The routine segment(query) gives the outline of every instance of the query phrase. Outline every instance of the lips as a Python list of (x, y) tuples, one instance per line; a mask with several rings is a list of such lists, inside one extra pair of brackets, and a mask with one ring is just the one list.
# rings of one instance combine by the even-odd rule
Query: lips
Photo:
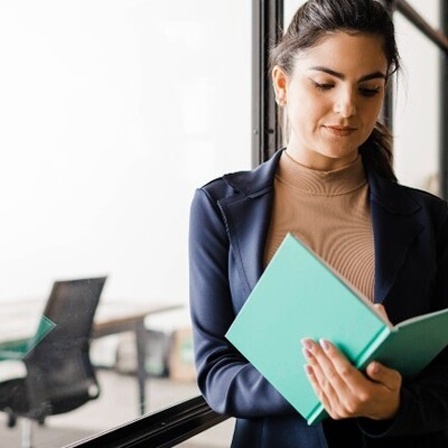
[(342, 137), (347, 136), (348, 136), (354, 133), (357, 129), (349, 126), (330, 126), (328, 125), (324, 128), (334, 135)]

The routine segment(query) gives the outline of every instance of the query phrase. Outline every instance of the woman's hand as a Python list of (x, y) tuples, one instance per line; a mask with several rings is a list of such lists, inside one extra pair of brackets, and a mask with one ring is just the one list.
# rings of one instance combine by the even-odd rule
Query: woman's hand
[(334, 419), (340, 419), (354, 417), (365, 417), (377, 420), (392, 419), (398, 411), (400, 401), (400, 391), (402, 379), (398, 371), (388, 368), (376, 361), (371, 362), (363, 373), (356, 369), (340, 351), (332, 344), (325, 340), (321, 340), (319, 344), (309, 339), (304, 339), (302, 343), (304, 353), (309, 363), (305, 367), (310, 381), (317, 395), (330, 416)]

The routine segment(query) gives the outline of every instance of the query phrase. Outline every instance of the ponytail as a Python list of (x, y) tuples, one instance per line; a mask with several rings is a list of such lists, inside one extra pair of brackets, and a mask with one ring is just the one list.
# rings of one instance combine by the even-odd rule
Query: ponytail
[(397, 179), (393, 169), (393, 157), (392, 148), (393, 138), (388, 128), (379, 122), (378, 121), (371, 134), (365, 143), (361, 146), (359, 151), (362, 157), (364, 164), (369, 168), (375, 171), (379, 175), (397, 184)]

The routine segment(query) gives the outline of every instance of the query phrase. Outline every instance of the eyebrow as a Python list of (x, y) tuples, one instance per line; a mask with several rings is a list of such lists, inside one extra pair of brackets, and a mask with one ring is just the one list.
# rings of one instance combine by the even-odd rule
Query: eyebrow
[[(310, 67), (309, 70), (323, 72), (340, 79), (343, 80), (345, 79), (345, 75), (342, 73), (336, 71), (324, 66), (313, 66), (315, 67)], [(358, 82), (362, 82), (374, 79), (378, 79), (378, 78), (382, 79), (387, 80), (387, 76), (383, 73), (381, 71), (377, 71), (363, 76), (358, 80)]]

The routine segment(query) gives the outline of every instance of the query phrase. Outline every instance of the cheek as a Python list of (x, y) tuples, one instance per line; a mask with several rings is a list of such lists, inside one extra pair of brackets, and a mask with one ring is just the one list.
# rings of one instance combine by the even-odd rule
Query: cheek
[(315, 130), (318, 119), (314, 114), (314, 110), (307, 105), (302, 103), (299, 107), (296, 103), (288, 112), (288, 121), (292, 131), (302, 136), (300, 138), (304, 138)]
[(376, 106), (378, 107), (373, 108), (370, 110), (368, 115), (369, 119), (369, 123), (373, 126), (376, 122), (378, 119), (381, 112), (382, 107), (382, 103), (378, 105)]
[(362, 120), (365, 126), (369, 127), (373, 127), (378, 119), (381, 112), (383, 101), (378, 101), (374, 103), (370, 102), (363, 105), (362, 112)]
[(384, 103), (384, 98), (383, 96), (380, 98), (371, 106), (371, 115), (373, 120), (376, 120), (380, 114)]
[(323, 101), (322, 98), (316, 98), (312, 95), (308, 94), (297, 95), (288, 107), (288, 115), (290, 119), (302, 125), (307, 128), (313, 127), (325, 116), (326, 116), (331, 108), (327, 101)]

